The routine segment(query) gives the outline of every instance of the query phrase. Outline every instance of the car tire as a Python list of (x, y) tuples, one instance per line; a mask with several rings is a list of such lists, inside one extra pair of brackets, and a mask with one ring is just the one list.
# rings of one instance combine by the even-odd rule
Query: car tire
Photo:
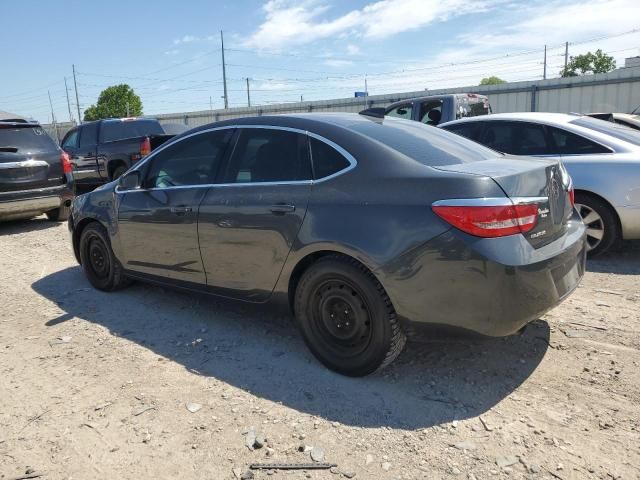
[(63, 205), (58, 208), (44, 213), (50, 221), (59, 222), (65, 221), (68, 219), (70, 212), (70, 207)]
[(111, 180), (113, 180), (112, 181), (117, 179), (125, 173), (128, 169), (126, 166), (123, 165), (117, 166), (113, 172)]
[(313, 263), (302, 275), (295, 291), (294, 312), (306, 344), (317, 359), (327, 367), (341, 374), (354, 377), (368, 375), (389, 365), (401, 352), (407, 341), (392, 304), (383, 287), (366, 268), (354, 260), (339, 256), (327, 256)]
[(112, 250), (106, 229), (100, 223), (94, 222), (86, 226), (81, 233), (79, 247), (81, 263), (86, 276), (93, 287), (100, 290), (107, 291), (113, 291), (125, 287), (132, 282), (124, 275), (122, 266), (115, 256)]
[(587, 254), (592, 257), (599, 255), (605, 252), (615, 245), (619, 240), (619, 230), (617, 218), (610, 206), (596, 196), (580, 192), (576, 192), (575, 197), (575, 206), (587, 227)]

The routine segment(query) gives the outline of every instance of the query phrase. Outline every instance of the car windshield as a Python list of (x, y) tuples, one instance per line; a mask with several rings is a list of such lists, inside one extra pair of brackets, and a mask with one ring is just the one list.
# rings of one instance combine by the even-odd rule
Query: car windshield
[(619, 124), (589, 117), (581, 117), (570, 122), (569, 123), (603, 133), (620, 140), (626, 141), (635, 145), (640, 145), (640, 132), (626, 126)]
[(11, 124), (0, 125), (0, 147), (7, 149), (14, 148), (18, 151), (29, 152), (34, 153), (55, 150), (56, 148), (55, 144), (49, 135), (38, 125), (33, 125), (25, 124), (23, 125)]
[(461, 136), (417, 122), (386, 117), (383, 121), (365, 121), (355, 122), (348, 126), (357, 132), (374, 139), (403, 154), (425, 165), (432, 166), (440, 166), (494, 159), (501, 154)]

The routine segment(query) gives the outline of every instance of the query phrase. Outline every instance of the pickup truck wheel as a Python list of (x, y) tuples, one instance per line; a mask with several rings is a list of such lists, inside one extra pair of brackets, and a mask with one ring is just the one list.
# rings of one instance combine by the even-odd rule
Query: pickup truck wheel
[(70, 207), (63, 205), (58, 208), (45, 213), (49, 221), (60, 222), (65, 221), (68, 219), (70, 211)]
[(317, 359), (330, 369), (347, 376), (364, 376), (386, 367), (400, 354), (406, 341), (394, 309), (382, 286), (372, 274), (360, 264), (350, 259), (338, 256), (323, 257), (310, 266), (303, 274), (295, 291), (294, 310), (306, 343)]
[(115, 180), (119, 178), (121, 176), (127, 171), (127, 167), (123, 165), (116, 167), (114, 171), (113, 170), (112, 179), (110, 180)]
[(124, 275), (122, 267), (112, 251), (106, 229), (100, 223), (94, 222), (85, 227), (81, 234), (80, 241), (80, 252), (81, 264), (90, 283), (97, 289), (105, 291), (111, 291), (123, 288), (129, 284), (130, 280)]

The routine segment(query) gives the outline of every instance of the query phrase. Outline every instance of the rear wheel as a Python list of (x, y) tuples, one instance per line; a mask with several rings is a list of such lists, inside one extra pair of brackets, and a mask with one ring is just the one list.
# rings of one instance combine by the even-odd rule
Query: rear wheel
[(112, 175), (112, 180), (116, 180), (117, 179), (121, 176), (127, 171), (127, 167), (123, 165), (120, 165), (115, 168)]
[(618, 230), (618, 224), (614, 213), (610, 207), (604, 202), (596, 197), (585, 193), (577, 192), (575, 198), (575, 205), (583, 221), (587, 227), (587, 251), (590, 256), (596, 256), (608, 250), (617, 242), (619, 237)]
[(86, 226), (81, 234), (79, 248), (82, 267), (90, 283), (99, 290), (110, 291), (116, 290), (125, 287), (131, 282), (124, 274), (120, 263), (115, 256), (111, 248), (110, 243), (106, 229), (99, 223), (95, 222)]
[(56, 209), (46, 212), (45, 211), (47, 218), (51, 221), (65, 221), (69, 218), (70, 208), (71, 207), (63, 205)]
[(321, 258), (304, 272), (296, 289), (294, 309), (306, 343), (318, 360), (333, 371), (350, 376), (364, 376), (383, 368), (392, 362), (401, 352), (406, 341), (391, 302), (381, 285), (369, 271), (355, 261), (339, 256)]

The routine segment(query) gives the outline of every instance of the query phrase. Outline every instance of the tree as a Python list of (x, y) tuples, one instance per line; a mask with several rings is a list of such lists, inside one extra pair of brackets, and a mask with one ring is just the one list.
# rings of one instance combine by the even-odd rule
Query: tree
[(496, 76), (491, 76), (489, 77), (484, 78), (480, 81), (480, 85), (496, 85), (508, 83), (506, 81)]
[(589, 52), (575, 56), (571, 56), (567, 66), (562, 69), (560, 73), (561, 77), (573, 77), (590, 73), (594, 74), (599, 73), (605, 73), (615, 69), (616, 67), (616, 60), (611, 56), (604, 53), (599, 48), (595, 53)]
[(85, 110), (84, 115), (84, 121), (88, 121), (109, 118), (119, 118), (129, 116), (140, 116), (143, 112), (140, 98), (129, 85), (123, 84), (111, 86), (101, 92), (95, 105), (92, 105)]

